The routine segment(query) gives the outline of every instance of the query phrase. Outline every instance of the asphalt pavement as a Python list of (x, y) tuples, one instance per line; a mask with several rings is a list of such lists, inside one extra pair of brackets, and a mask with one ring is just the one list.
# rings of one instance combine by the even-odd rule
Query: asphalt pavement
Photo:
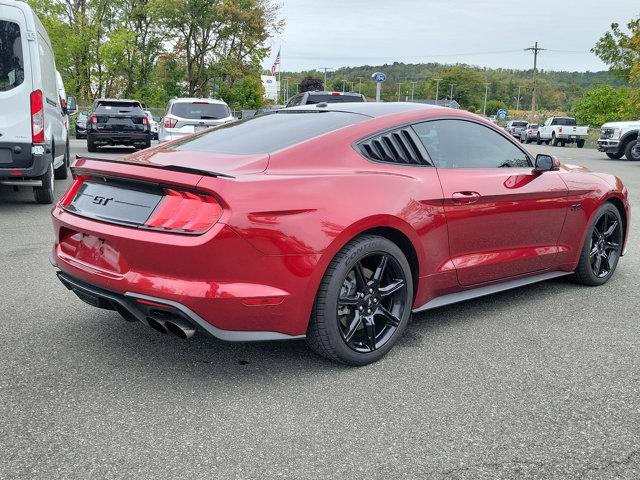
[[(629, 247), (610, 283), (598, 288), (581, 287), (563, 278), (427, 312), (415, 317), (396, 347), (381, 362), (362, 368), (339, 367), (306, 350), (304, 342), (231, 344), (200, 335), (188, 341), (162, 335), (139, 323), (125, 323), (116, 313), (89, 308), (59, 283), (48, 260), (53, 237), (48, 206), (36, 205), (30, 191), (15, 192), (0, 186), (0, 299), (0, 478), (57, 479), (85, 478), (348, 479), (564, 479), (640, 479), (640, 326), (639, 259), (640, 163), (609, 159), (595, 150), (532, 145), (531, 152), (551, 152), (565, 162), (619, 175), (630, 189), (633, 212)], [(72, 141), (72, 154), (85, 152), (84, 142)], [(129, 150), (113, 149), (98, 155), (116, 156)], [(68, 181), (56, 181), (56, 193), (61, 195)]]

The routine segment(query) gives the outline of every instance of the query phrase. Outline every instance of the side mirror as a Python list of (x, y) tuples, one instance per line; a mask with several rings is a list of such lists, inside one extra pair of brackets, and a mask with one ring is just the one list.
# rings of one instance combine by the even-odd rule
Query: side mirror
[(548, 171), (555, 171), (559, 170), (560, 162), (554, 157), (550, 155), (540, 154), (536, 155), (535, 163), (534, 172), (542, 173)]
[(77, 110), (77, 100), (75, 96), (69, 96), (67, 99), (67, 105), (66, 105), (68, 113), (71, 114), (75, 113)]

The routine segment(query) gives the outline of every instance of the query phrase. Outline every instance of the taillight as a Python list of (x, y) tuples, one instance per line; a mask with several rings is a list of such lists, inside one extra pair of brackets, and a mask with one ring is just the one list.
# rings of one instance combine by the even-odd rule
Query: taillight
[(97, 122), (97, 116), (94, 114), (92, 114), (90, 118), (90, 123), (92, 124), (96, 124)]
[(31, 118), (32, 140), (33, 143), (44, 143), (45, 139), (44, 134), (44, 122), (43, 99), (43, 95), (41, 90), (36, 90), (31, 93), (30, 98)]
[(562, 127), (559, 127), (559, 131), (558, 129), (559, 133), (562, 133)]
[(144, 116), (143, 119), (143, 124), (148, 126), (149, 124), (149, 120), (147, 116)]
[(219, 219), (222, 213), (222, 207), (214, 198), (207, 195), (169, 189), (164, 189), (164, 197), (144, 225), (147, 227), (170, 231), (176, 231), (190, 233), (203, 233), (213, 226)]
[(163, 121), (163, 126), (166, 128), (173, 128), (175, 127), (177, 123), (177, 119), (173, 119), (168, 117), (165, 117)]
[(63, 195), (60, 200), (60, 206), (68, 206), (73, 200), (78, 191), (86, 179), (87, 180), (90, 176), (83, 175), (79, 175), (73, 174), (73, 181), (67, 190)]

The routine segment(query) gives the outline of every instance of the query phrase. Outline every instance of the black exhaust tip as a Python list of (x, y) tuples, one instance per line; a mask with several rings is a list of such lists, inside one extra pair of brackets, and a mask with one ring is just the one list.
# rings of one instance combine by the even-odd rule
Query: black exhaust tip
[(172, 333), (178, 337), (182, 339), (188, 339), (192, 337), (195, 333), (195, 328), (188, 322), (180, 318), (177, 318), (166, 321), (166, 328)]
[(167, 323), (165, 320), (159, 319), (154, 318), (149, 316), (146, 319), (147, 324), (152, 328), (161, 333), (165, 335), (169, 333), (169, 331), (167, 327)]

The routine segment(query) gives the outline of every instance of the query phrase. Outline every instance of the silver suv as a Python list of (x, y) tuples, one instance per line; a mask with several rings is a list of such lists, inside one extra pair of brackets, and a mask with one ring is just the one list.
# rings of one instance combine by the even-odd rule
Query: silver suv
[(178, 98), (170, 100), (166, 113), (159, 125), (158, 132), (158, 138), (160, 142), (164, 142), (180, 138), (198, 131), (214, 126), (223, 124), (234, 120), (234, 119), (227, 104), (222, 100), (203, 98)]

